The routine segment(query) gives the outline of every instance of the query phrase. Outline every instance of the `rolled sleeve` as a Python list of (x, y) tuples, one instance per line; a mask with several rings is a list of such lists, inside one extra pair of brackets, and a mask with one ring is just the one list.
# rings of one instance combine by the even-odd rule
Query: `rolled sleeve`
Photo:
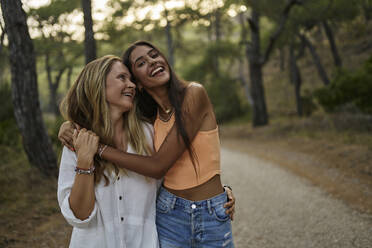
[(96, 202), (95, 201), (94, 208), (90, 215), (87, 219), (81, 220), (76, 217), (73, 212), (70, 206), (69, 201), (70, 193), (74, 182), (75, 176), (75, 172), (74, 170), (77, 162), (77, 158), (75, 153), (64, 147), (63, 150), (60, 164), (58, 182), (58, 193), (57, 191), (58, 200), (61, 212), (64, 217), (69, 224), (75, 227), (82, 228), (89, 226), (91, 223), (96, 222), (96, 218), (98, 210)]
[(69, 200), (69, 193), (65, 198), (60, 206), (62, 214), (68, 223), (73, 226), (79, 228), (85, 228), (92, 224), (93, 225), (95, 225), (97, 213), (98, 211), (97, 205), (95, 202), (94, 208), (88, 218), (83, 220), (77, 218), (70, 207)]

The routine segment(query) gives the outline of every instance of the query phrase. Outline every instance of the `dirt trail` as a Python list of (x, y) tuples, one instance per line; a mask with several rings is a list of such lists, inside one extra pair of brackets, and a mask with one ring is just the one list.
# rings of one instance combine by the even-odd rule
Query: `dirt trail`
[(247, 247), (251, 248), (258, 247), (272, 248), (325, 247), (343, 247), (347, 248), (356, 247), (361, 247), (365, 248), (372, 247), (372, 215), (364, 214), (349, 207), (343, 202), (334, 198), (319, 188), (314, 186), (305, 179), (297, 176), (266, 160), (260, 159), (244, 153), (224, 148), (222, 149), (223, 181), (232, 185), (237, 199), (236, 219), (233, 223), (233, 229), (236, 247), (241, 248)]

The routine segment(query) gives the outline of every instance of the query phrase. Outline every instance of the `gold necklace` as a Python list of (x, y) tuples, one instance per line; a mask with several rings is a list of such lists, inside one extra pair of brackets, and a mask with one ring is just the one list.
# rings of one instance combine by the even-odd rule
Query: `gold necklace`
[(164, 119), (161, 117), (159, 109), (158, 108), (159, 115), (159, 119), (164, 122), (168, 122), (171, 118), (173, 114), (175, 111), (175, 110), (173, 107), (169, 109), (166, 109), (164, 112), (169, 116), (165, 119)]

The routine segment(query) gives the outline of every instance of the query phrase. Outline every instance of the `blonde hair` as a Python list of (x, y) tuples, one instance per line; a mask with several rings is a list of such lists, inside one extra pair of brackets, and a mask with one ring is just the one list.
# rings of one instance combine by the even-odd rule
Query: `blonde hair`
[[(112, 55), (106, 55), (87, 64), (83, 69), (74, 83), (68, 91), (61, 103), (60, 108), (63, 117), (68, 120), (78, 124), (82, 127), (95, 132), (100, 138), (100, 142), (114, 147), (114, 133), (110, 116), (109, 107), (106, 98), (106, 79), (114, 63), (123, 61), (119, 57)], [(146, 139), (143, 127), (143, 123), (140, 119), (139, 111), (137, 111), (137, 104), (135, 99), (132, 109), (124, 114), (124, 124), (123, 128), (126, 136), (128, 138), (128, 142), (138, 154), (145, 155), (150, 155), (152, 150)], [(107, 186), (110, 181), (104, 173), (106, 169), (110, 174), (113, 170), (118, 175), (120, 171), (116, 165), (100, 159), (99, 156), (95, 156), (94, 163), (96, 168), (95, 173), (95, 183), (97, 184), (103, 176)]]

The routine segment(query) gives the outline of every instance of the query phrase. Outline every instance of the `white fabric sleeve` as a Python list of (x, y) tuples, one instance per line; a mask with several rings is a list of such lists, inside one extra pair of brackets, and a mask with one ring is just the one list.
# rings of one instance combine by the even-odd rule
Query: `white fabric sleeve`
[(74, 214), (70, 206), (69, 201), (70, 192), (73, 185), (76, 174), (74, 170), (77, 163), (77, 158), (75, 153), (71, 151), (66, 147), (64, 147), (63, 150), (60, 164), (58, 182), (58, 190), (57, 192), (58, 200), (61, 211), (62, 214), (68, 223), (74, 227), (83, 228), (96, 223), (97, 219), (97, 214), (98, 210), (96, 202), (92, 211), (90, 215), (87, 219), (83, 220), (78, 219)]

